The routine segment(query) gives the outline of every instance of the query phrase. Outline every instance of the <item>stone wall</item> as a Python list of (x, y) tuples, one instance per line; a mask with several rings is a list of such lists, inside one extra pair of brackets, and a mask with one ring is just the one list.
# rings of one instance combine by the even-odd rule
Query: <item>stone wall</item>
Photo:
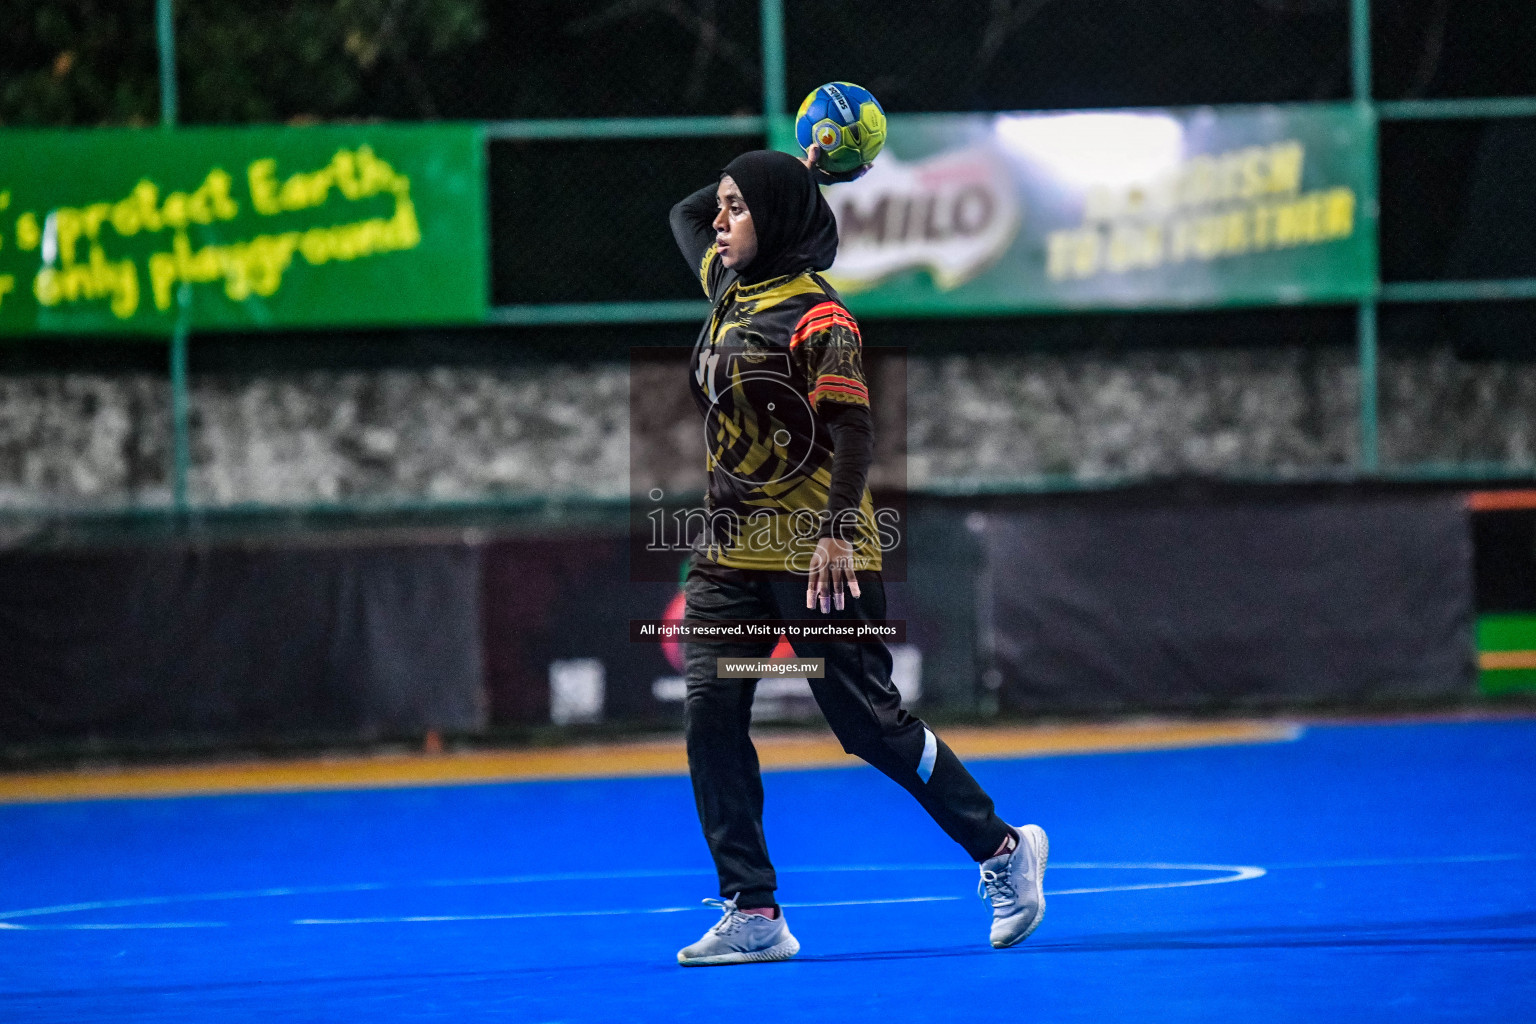
[(1457, 360), (1449, 350), (1437, 350), (1411, 358), (1390, 357), (1382, 361), (1380, 380), (1381, 451), (1384, 464), (1506, 463), (1527, 468), (1536, 467), (1536, 363), (1483, 360), (1472, 362)]
[(0, 509), (77, 508), (168, 503), (170, 494), (170, 399), (166, 379), (148, 374), (30, 374), (0, 377)]
[(1347, 353), (1285, 349), (1127, 353), (1111, 360), (1101, 355), (1028, 354), (912, 361), (909, 394), (909, 478), (916, 487), (945, 481), (984, 484), (1042, 476), (1120, 477), (1129, 475), (1299, 470), (1347, 465), (1354, 453), (1357, 374)]
[(324, 372), (268, 377), (202, 377), (193, 379), (193, 494), (211, 504), (325, 502), (353, 499), (472, 500), (496, 496), (546, 493), (618, 496), (626, 493), (628, 374), (621, 364), (583, 370), (543, 364), (534, 367)]
[[(630, 488), (631, 396), (635, 404), (637, 486), (697, 487), (703, 478), (691, 466), (703, 448), (684, 392), (680, 365), (638, 365), (632, 383), (628, 364), (475, 367), (194, 375), (191, 392), (194, 500), (209, 504), (476, 499), (527, 494), (623, 495)], [(906, 368), (907, 482), (913, 487), (990, 485), (1059, 474), (1094, 477), (1246, 473), (1301, 474), (1350, 466), (1357, 446), (1356, 372), (1348, 350), (1287, 348), (1064, 354), (973, 355), (912, 359)], [(161, 375), (76, 373), (0, 375), (0, 509), (94, 508), (169, 501), (170, 418), (168, 386)], [(1536, 468), (1536, 363), (1459, 361), (1447, 350), (1388, 356), (1380, 364), (1383, 463), (1503, 462)], [(888, 436), (901, 416), (885, 414), (900, 402), (882, 405), (880, 427)]]

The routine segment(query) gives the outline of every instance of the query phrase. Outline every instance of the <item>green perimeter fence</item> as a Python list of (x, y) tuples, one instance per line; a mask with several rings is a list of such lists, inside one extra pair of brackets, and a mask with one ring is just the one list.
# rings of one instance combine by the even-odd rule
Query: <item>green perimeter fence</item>
[[(1356, 344), (1359, 374), (1357, 459), (1344, 471), (1323, 471), (1286, 480), (1360, 480), (1483, 481), (1532, 478), (1536, 470), (1504, 463), (1468, 463), (1383, 467), (1380, 460), (1378, 394), (1378, 306), (1383, 303), (1457, 303), (1536, 299), (1536, 278), (1382, 282), (1378, 271), (1373, 290), (1356, 304)], [(793, 121), (786, 89), (784, 0), (759, 0), (762, 103), (761, 115), (498, 120), (480, 123), (486, 142), (549, 142), (758, 137), (774, 148), (793, 148)], [(1371, 13), (1369, 0), (1349, 0), (1350, 69), (1353, 110), (1369, 124), (1373, 176), (1379, 175), (1375, 157), (1377, 126), (1382, 122), (1536, 117), (1536, 96), (1378, 101), (1372, 97)], [(489, 324), (518, 327), (651, 324), (696, 321), (708, 310), (703, 300), (656, 300), (502, 304), (489, 307)], [(152, 517), (297, 511), (293, 507), (225, 506), (204, 509), (189, 497), (187, 480), (191, 459), (188, 388), (189, 329), (181, 319), (169, 340), (172, 429), (172, 506), (125, 510)], [(302, 512), (393, 512), (406, 514), (458, 510), (542, 510), (563, 518), (575, 511), (569, 499), (490, 498), (466, 502), (380, 500), (306, 506)], [(156, 0), (162, 126), (170, 130), (179, 124), (173, 0)], [(1135, 479), (1060, 475), (980, 487), (981, 492), (1047, 492), (1124, 485)], [(1246, 477), (1226, 474), (1222, 478), (1269, 482), (1277, 478), (1261, 473)]]

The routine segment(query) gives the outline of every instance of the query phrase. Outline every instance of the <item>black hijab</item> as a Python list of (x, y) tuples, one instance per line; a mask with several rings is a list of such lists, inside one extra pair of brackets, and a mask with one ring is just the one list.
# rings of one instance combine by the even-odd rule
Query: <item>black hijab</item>
[(829, 268), (836, 258), (838, 238), (835, 218), (814, 180), (811, 171), (792, 155), (775, 151), (761, 150), (744, 153), (730, 162), (721, 173), (732, 178), (740, 190), (753, 220), (759, 251), (749, 265), (738, 270), (742, 282), (749, 284), (788, 274)]

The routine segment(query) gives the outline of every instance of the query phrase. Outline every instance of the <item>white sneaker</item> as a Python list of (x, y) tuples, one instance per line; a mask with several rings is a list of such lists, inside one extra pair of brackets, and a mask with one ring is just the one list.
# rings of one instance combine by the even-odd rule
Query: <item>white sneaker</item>
[(722, 900), (709, 898), (704, 900), (704, 904), (723, 909), (724, 915), (701, 939), (679, 951), (677, 955), (678, 964), (689, 966), (722, 965), (784, 960), (793, 957), (800, 949), (799, 943), (789, 931), (781, 907), (778, 917), (773, 919), (757, 914), (749, 914), (737, 909), (734, 899)]
[(1048, 857), (1049, 845), (1045, 832), (1037, 825), (1027, 825), (1015, 830), (1019, 841), (1013, 852), (988, 859), (981, 864), (978, 894), (989, 901), (993, 908), (993, 920), (990, 932), (991, 945), (995, 948), (1007, 948), (1024, 940), (1040, 925), (1045, 912), (1043, 879)]

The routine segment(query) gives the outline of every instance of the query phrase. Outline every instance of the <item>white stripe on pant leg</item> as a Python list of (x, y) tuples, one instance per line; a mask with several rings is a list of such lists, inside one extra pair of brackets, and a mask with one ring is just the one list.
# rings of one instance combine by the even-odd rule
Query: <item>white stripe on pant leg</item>
[(925, 740), (921, 759), (917, 769), (917, 773), (920, 779), (925, 783), (929, 781), (935, 764), (937, 753), (937, 741), (935, 736), (929, 729), (924, 727)]

